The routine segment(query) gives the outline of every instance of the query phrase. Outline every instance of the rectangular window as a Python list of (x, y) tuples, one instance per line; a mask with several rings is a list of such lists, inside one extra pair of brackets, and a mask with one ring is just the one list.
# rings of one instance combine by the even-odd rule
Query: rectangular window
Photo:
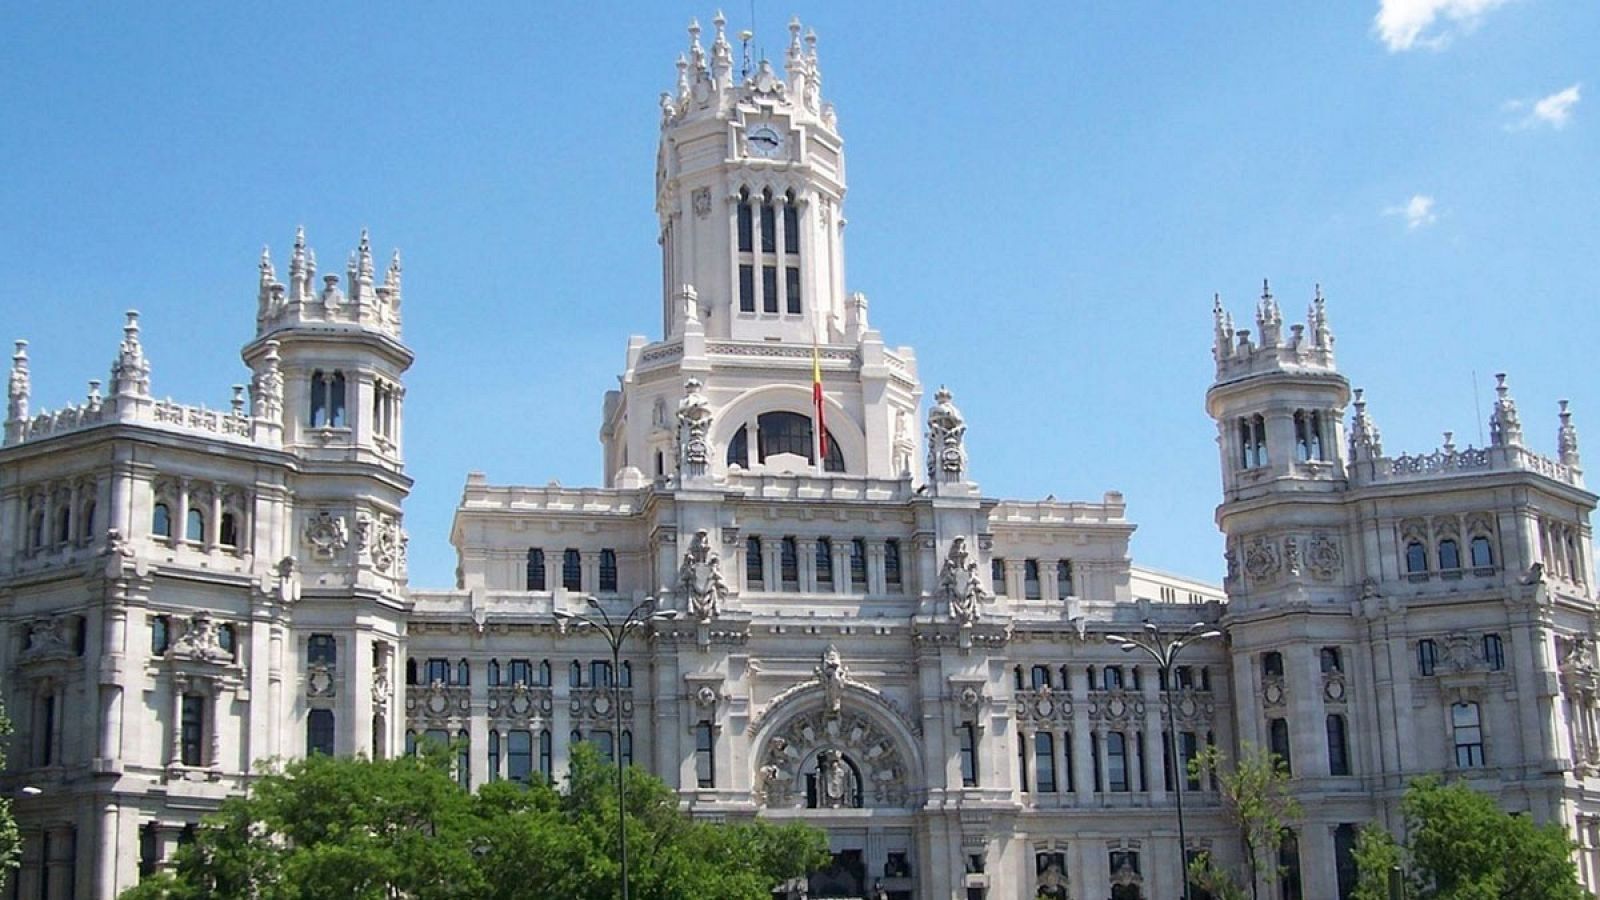
[(599, 590), (603, 592), (615, 592), (618, 588), (618, 569), (615, 549), (601, 549), (599, 563)]
[(778, 284), (777, 266), (767, 265), (762, 268), (762, 287), (763, 311), (769, 313), (777, 313), (779, 309)]
[(1338, 647), (1322, 647), (1319, 654), (1321, 672), (1325, 674), (1342, 673), (1342, 655)]
[(865, 593), (867, 584), (866, 551), (865, 540), (861, 538), (854, 538), (851, 543), (850, 571), (852, 587), (856, 592)]
[(792, 266), (785, 268), (785, 287), (786, 309), (787, 313), (794, 315), (800, 314), (802, 310), (801, 285), (800, 268)]
[(590, 683), (592, 687), (601, 688), (608, 688), (612, 686), (612, 666), (609, 660), (593, 660), (590, 665)]
[(897, 588), (902, 585), (902, 575), (900, 549), (899, 541), (895, 539), (887, 539), (884, 546), (884, 557), (885, 579), (888, 586), (892, 589)]
[(831, 541), (827, 538), (819, 538), (816, 543), (815, 558), (816, 578), (819, 588), (832, 591), (833, 587), (832, 559), (833, 557)]
[(1505, 667), (1505, 662), (1503, 642), (1499, 634), (1486, 634), (1483, 638), (1483, 652), (1486, 663), (1492, 671), (1502, 671)]
[(962, 783), (964, 787), (976, 787), (978, 783), (978, 761), (977, 732), (976, 725), (971, 721), (962, 723), (959, 730), (960, 746), (960, 759)]
[(759, 537), (749, 537), (746, 542), (745, 562), (746, 566), (746, 588), (750, 590), (763, 590), (764, 566), (761, 543)]
[(582, 590), (582, 572), (581, 553), (576, 549), (568, 548), (563, 553), (562, 580), (564, 589), (571, 592), (578, 592)]
[(470, 770), (471, 758), (469, 733), (465, 730), (459, 730), (456, 744), (455, 775), (458, 785), (465, 790), (471, 790), (471, 779)]
[(1345, 720), (1341, 715), (1333, 714), (1326, 717), (1326, 733), (1330, 775), (1339, 776), (1347, 776), (1351, 774), (1349, 759)]
[(1271, 718), (1269, 722), (1269, 751), (1278, 758), (1276, 763), (1285, 774), (1292, 774), (1292, 758), (1289, 731), (1287, 720), (1283, 718)]
[(450, 666), (448, 660), (440, 658), (431, 658), (427, 660), (425, 669), (426, 677), (425, 683), (429, 685), (436, 684), (450, 684)]
[(525, 784), (530, 783), (532, 770), (532, 733), (525, 730), (512, 730), (507, 733), (507, 776), (509, 781)]
[(739, 252), (753, 252), (753, 212), (749, 199), (742, 196), (737, 208), (737, 236)]
[(306, 755), (310, 756), (318, 753), (330, 756), (334, 754), (335, 740), (335, 720), (333, 711), (325, 709), (313, 709), (308, 713)]
[(532, 683), (532, 669), (531, 662), (526, 659), (519, 659), (510, 661), (510, 684), (527, 686)]
[(539, 738), (539, 770), (546, 783), (553, 784), (553, 740), (549, 729), (540, 731)]
[(602, 757), (609, 762), (613, 761), (615, 751), (613, 733), (608, 730), (600, 730), (592, 733), (590, 740), (594, 743)]
[(1026, 559), (1024, 565), (1024, 598), (1029, 599), (1039, 599), (1043, 596), (1040, 579), (1039, 565), (1037, 559)]
[(1019, 786), (1021, 791), (1026, 792), (1030, 791), (1028, 772), (1029, 742), (1026, 734), (1019, 732), (1017, 736), (1017, 755)]
[(38, 738), (38, 752), (35, 757), (39, 766), (50, 766), (56, 762), (54, 742), (56, 709), (54, 696), (47, 694), (38, 701), (40, 732)]
[(171, 621), (169, 616), (159, 615), (150, 618), (151, 630), (151, 651), (153, 655), (164, 656), (169, 648), (170, 644)]
[(1056, 567), (1057, 595), (1062, 598), (1073, 596), (1073, 585), (1072, 568), (1070, 560), (1059, 560)]
[(1180, 764), (1185, 775), (1185, 790), (1198, 791), (1201, 787), (1201, 781), (1198, 773), (1192, 770), (1190, 765), (1197, 756), (1199, 747), (1198, 735), (1194, 732), (1179, 732), (1179, 744)]
[(1485, 762), (1479, 707), (1477, 703), (1458, 703), (1452, 705), (1451, 714), (1454, 737), (1455, 760), (1457, 768), (1473, 768), (1482, 767)]
[(800, 250), (800, 229), (798, 221), (798, 208), (792, 202), (784, 205), (784, 228), (785, 232), (784, 249), (785, 254), (798, 257)]
[(329, 634), (312, 634), (308, 641), (308, 662), (313, 665), (323, 665), (331, 668), (336, 665), (337, 647), (334, 637)]
[(487, 737), (487, 743), (488, 777), (491, 782), (500, 780), (500, 736), (498, 730), (489, 730)]
[(739, 269), (739, 308), (741, 312), (755, 313), (755, 285), (754, 266), (750, 264), (740, 264)]
[(539, 548), (530, 548), (527, 552), (525, 580), (525, 590), (532, 591), (541, 591), (545, 589), (546, 579), (545, 559), (543, 550)]
[(766, 253), (776, 253), (776, 223), (774, 207), (770, 200), (761, 204), (760, 211), (760, 224), (761, 252)]
[(1006, 596), (1005, 559), (996, 557), (991, 560), (991, 572), (992, 592), (997, 596)]
[(1127, 760), (1126, 738), (1121, 732), (1111, 732), (1106, 735), (1107, 772), (1106, 777), (1107, 790), (1113, 792), (1127, 792), (1131, 790)]
[(1417, 654), (1419, 673), (1424, 676), (1433, 676), (1437, 662), (1437, 650), (1435, 642), (1431, 639), (1422, 639), (1417, 642)]
[(702, 788), (711, 788), (715, 786), (715, 765), (714, 728), (711, 722), (702, 720), (696, 727), (696, 751), (695, 760), (697, 785)]
[(1053, 734), (1046, 732), (1040, 732), (1035, 735), (1035, 766), (1037, 791), (1045, 793), (1053, 793), (1057, 791), (1055, 768), (1054, 743)]
[(792, 537), (784, 537), (781, 542), (780, 564), (781, 568), (780, 575), (784, 588), (792, 590), (797, 588), (798, 581), (796, 540)]
[(185, 694), (181, 702), (181, 721), (180, 734), (181, 744), (180, 763), (186, 766), (199, 766), (204, 764), (205, 698), (199, 695)]

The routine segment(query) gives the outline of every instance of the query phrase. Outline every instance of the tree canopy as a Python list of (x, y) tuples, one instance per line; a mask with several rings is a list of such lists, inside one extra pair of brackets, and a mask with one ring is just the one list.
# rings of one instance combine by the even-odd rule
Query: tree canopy
[[(11, 810), (10, 800), (0, 796), (0, 886), (8, 885), (11, 874), (18, 865), (21, 840), (19, 831)], [(11, 724), (5, 713), (4, 706), (0, 703), (0, 738), (7, 736), (12, 732)], [(0, 739), (0, 771), (4, 771), (6, 767), (5, 742)]]
[(1360, 879), (1352, 900), (1387, 900), (1389, 871), (1395, 865), (1401, 866), (1407, 897), (1419, 900), (1579, 900), (1588, 896), (1579, 885), (1573, 854), (1574, 845), (1560, 823), (1536, 825), (1529, 816), (1503, 812), (1493, 798), (1461, 783), (1445, 784), (1431, 776), (1411, 783), (1401, 804), (1407, 838), (1399, 843), (1382, 827), (1372, 823), (1362, 830), (1355, 854)]
[[(541, 782), (527, 786), (499, 781), (470, 794), (449, 777), (447, 752), (373, 762), (315, 755), (259, 777), (246, 796), (230, 799), (178, 853), (172, 871), (150, 879), (123, 895), (124, 900), (185, 900), (220, 897), (271, 900), (330, 900), (559, 897), (577, 900), (609, 900), (618, 895), (616, 772), (588, 743), (575, 749), (569, 778), (561, 791)], [(705, 897), (768, 900), (775, 885), (820, 867), (828, 859), (823, 832), (807, 826), (756, 821), (721, 826), (692, 819), (678, 808), (678, 797), (666, 784), (635, 767), (627, 770), (627, 820), (631, 895), (639, 900), (698, 900)]]
[(1282, 875), (1278, 862), (1278, 850), (1293, 821), (1301, 816), (1301, 808), (1289, 792), (1289, 774), (1281, 759), (1268, 750), (1245, 742), (1238, 758), (1229, 762), (1215, 745), (1204, 747), (1189, 764), (1190, 773), (1202, 778), (1209, 776), (1215, 778), (1225, 814), (1239, 831), (1247, 870), (1243, 877), (1218, 867), (1208, 854), (1202, 854), (1189, 865), (1188, 874), (1191, 881), (1222, 900), (1244, 897), (1246, 892), (1239, 882), (1247, 883), (1250, 896), (1256, 896), (1263, 878), (1270, 886)]

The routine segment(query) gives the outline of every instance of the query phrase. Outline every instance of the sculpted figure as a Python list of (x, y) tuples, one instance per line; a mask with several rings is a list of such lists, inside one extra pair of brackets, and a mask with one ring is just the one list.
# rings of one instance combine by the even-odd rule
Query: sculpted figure
[(940, 579), (941, 592), (949, 604), (951, 618), (962, 624), (969, 624), (976, 621), (980, 614), (980, 603), (988, 599), (988, 591), (983, 585), (977, 562), (970, 557), (964, 538), (958, 536), (953, 540), (942, 567)]
[(689, 613), (702, 622), (708, 622), (716, 616), (727, 593), (727, 585), (721, 572), (719, 556), (712, 552), (708, 532), (702, 528), (694, 536), (680, 566), (679, 587), (687, 599)]

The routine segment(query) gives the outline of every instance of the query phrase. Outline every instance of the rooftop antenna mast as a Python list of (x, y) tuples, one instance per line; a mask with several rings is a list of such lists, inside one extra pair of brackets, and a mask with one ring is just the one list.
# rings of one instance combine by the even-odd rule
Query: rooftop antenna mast
[(748, 79), (752, 68), (751, 41), (754, 35), (753, 30), (756, 18), (756, 7), (755, 0), (750, 0), (749, 8), (750, 14), (750, 27), (740, 32), (740, 38), (742, 42), (743, 54), (741, 80)]

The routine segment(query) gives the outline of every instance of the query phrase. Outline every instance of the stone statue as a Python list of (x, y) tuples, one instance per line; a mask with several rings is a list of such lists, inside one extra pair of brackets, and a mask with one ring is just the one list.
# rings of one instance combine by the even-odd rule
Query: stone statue
[(254, 417), (277, 422), (281, 417), (283, 401), (284, 380), (279, 363), (278, 345), (276, 341), (267, 341), (262, 368), (254, 377), (252, 385), (252, 412)]
[(848, 679), (848, 672), (835, 645), (830, 644), (823, 655), (822, 661), (814, 670), (815, 676), (824, 689), (829, 713), (836, 715), (840, 712), (845, 684)]
[(181, 656), (189, 656), (197, 659), (221, 662), (231, 662), (233, 653), (222, 647), (218, 633), (208, 613), (200, 612), (191, 617), (183, 635), (175, 643), (172, 651)]
[(691, 540), (689, 550), (684, 554), (679, 573), (679, 588), (687, 599), (689, 613), (701, 622), (708, 622), (717, 616), (719, 609), (727, 594), (727, 587), (720, 568), (720, 558), (711, 548), (708, 531), (702, 529), (697, 531)]
[(840, 753), (832, 749), (822, 749), (817, 756), (817, 786), (819, 806), (831, 809), (839, 809), (850, 805), (850, 772)]
[(709, 431), (714, 418), (708, 399), (702, 390), (703, 384), (698, 378), (691, 377), (685, 383), (685, 396), (680, 400), (677, 411), (679, 438), (680, 462), (686, 474), (704, 474), (711, 458)]
[(952, 542), (941, 570), (940, 581), (940, 591), (949, 604), (951, 618), (961, 624), (971, 624), (980, 617), (980, 604), (990, 598), (989, 592), (984, 586), (977, 562), (970, 557), (964, 537), (957, 536)]
[(964, 448), (964, 437), (966, 429), (964, 418), (952, 402), (953, 396), (947, 388), (941, 386), (935, 395), (935, 404), (928, 412), (928, 477), (930, 481), (954, 481), (962, 478), (966, 468), (966, 456)]

